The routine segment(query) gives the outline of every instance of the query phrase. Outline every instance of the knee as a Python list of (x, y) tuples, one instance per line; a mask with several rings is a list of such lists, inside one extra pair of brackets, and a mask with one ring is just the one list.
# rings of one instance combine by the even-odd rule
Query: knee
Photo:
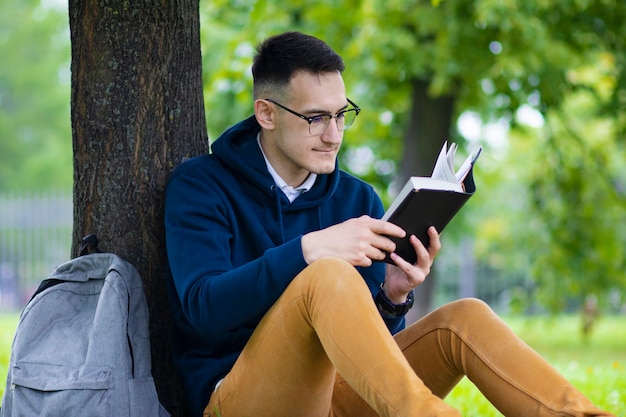
[(317, 260), (311, 263), (307, 268), (317, 269), (321, 269), (333, 271), (334, 270), (339, 272), (343, 270), (357, 270), (350, 263), (342, 259), (337, 257), (333, 257), (329, 256)]
[(464, 298), (455, 301), (451, 303), (452, 308), (458, 310), (456, 314), (480, 315), (489, 314), (493, 314), (492, 310), (487, 303), (482, 300), (475, 298)]
[(324, 257), (310, 264), (305, 270), (315, 277), (316, 281), (328, 281), (328, 283), (333, 283), (357, 279), (360, 281), (364, 281), (355, 267), (348, 262), (342, 259), (334, 257)]
[(454, 322), (456, 323), (461, 320), (467, 321), (478, 324), (483, 323), (486, 318), (496, 317), (494, 311), (490, 308), (488, 304), (481, 300), (476, 298), (466, 298), (454, 301), (440, 308), (439, 312), (447, 322)]
[(333, 291), (337, 291), (345, 295), (348, 291), (355, 290), (355, 287), (363, 287), (367, 290), (367, 285), (357, 269), (348, 262), (342, 259), (333, 257), (325, 257), (312, 263), (303, 270), (297, 278), (308, 286), (312, 286), (321, 289)]

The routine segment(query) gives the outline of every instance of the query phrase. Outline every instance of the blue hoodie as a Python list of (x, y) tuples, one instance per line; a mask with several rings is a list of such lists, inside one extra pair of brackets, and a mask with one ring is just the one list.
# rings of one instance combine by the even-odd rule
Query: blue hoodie
[[(291, 203), (273, 181), (256, 140), (260, 127), (253, 116), (225, 131), (212, 146), (212, 153), (185, 161), (175, 170), (167, 186), (165, 216), (166, 242), (171, 275), (168, 286), (175, 322), (174, 358), (185, 383), (185, 390), (189, 398), (192, 415), (200, 416), (208, 401), (216, 383), (228, 373), (262, 317), (280, 296), (293, 278), (307, 266), (302, 253), (301, 240), (303, 235), (365, 214), (379, 219), (383, 213), (383, 205), (373, 188), (361, 180), (336, 168), (332, 174), (318, 175), (314, 186)], [(384, 264), (376, 261), (370, 268), (358, 268), (374, 295), (384, 277)], [(385, 320), (393, 334), (404, 327), (404, 319)]]

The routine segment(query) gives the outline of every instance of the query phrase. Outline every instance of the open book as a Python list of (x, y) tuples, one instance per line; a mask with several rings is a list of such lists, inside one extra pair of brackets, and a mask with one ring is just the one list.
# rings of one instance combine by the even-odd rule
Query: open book
[[(416, 263), (416, 253), (408, 238), (413, 234), (421, 240), (424, 245), (428, 248), (429, 241), (427, 231), (432, 224), (440, 234), (476, 190), (473, 178), (473, 167), (482, 150), (482, 147), (467, 157), (458, 170), (454, 171), (454, 161), (457, 145), (452, 143), (449, 149), (445, 141), (436, 162), (431, 177), (411, 177), (394, 200), (382, 218), (400, 226), (408, 233), (405, 238), (392, 238), (396, 244), (396, 253), (410, 263)], [(393, 263), (388, 255), (384, 262)]]

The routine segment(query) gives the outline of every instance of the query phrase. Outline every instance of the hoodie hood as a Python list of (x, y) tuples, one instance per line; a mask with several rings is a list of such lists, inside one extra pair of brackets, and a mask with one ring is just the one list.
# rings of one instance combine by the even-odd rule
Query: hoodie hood
[(273, 179), (267, 169), (265, 160), (257, 142), (257, 136), (261, 129), (255, 117), (251, 116), (225, 131), (211, 146), (212, 153), (225, 165), (238, 174), (238, 178), (242, 178), (242, 187), (248, 191), (253, 198), (263, 201), (270, 205), (275, 205), (277, 200), (284, 210), (291, 210), (307, 208), (320, 205), (332, 197), (337, 188), (340, 176), (337, 161), (335, 161), (335, 170), (329, 174), (318, 174), (315, 184), (308, 192), (302, 194), (291, 204), (287, 198), (276, 186)]

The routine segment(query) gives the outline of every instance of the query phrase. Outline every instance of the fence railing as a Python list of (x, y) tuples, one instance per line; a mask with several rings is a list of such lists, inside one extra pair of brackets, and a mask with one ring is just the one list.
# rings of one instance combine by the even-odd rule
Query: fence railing
[[(73, 213), (71, 193), (53, 192), (0, 195), (0, 310), (13, 310), (22, 308), (42, 280), (48, 277), (57, 265), (69, 259), (71, 248)], [(437, 275), (434, 304), (441, 304), (460, 297), (477, 296), (496, 308), (501, 307), (507, 303), (507, 290), (522, 286), (524, 280), (515, 276), (515, 271), (489, 271), (477, 264), (474, 260), (471, 242), (466, 241), (458, 245), (451, 245), (448, 241), (437, 261)]]
[(73, 209), (71, 193), (43, 192), (41, 193), (29, 193), (0, 195), (0, 309), (9, 310), (21, 308), (42, 280), (48, 277), (55, 266), (69, 259), (71, 246)]

